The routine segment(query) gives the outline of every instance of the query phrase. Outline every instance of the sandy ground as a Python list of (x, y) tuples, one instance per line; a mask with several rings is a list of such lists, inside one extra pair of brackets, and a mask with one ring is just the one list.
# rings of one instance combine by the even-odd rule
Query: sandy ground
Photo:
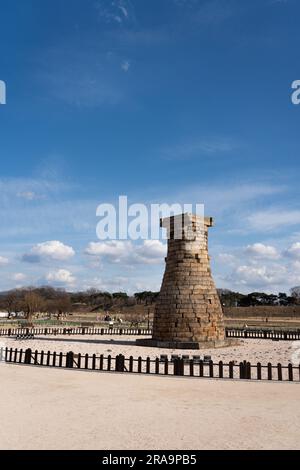
[(202, 356), (205, 354), (210, 355), (215, 362), (222, 360), (226, 362), (233, 360), (240, 361), (246, 360), (252, 363), (260, 362), (264, 364), (270, 362), (275, 365), (279, 362), (285, 365), (293, 361), (297, 366), (300, 362), (300, 341), (279, 341), (252, 339), (240, 340), (240, 345), (236, 346), (218, 349), (192, 350), (179, 350), (136, 346), (135, 341), (136, 337), (130, 336), (96, 336), (61, 336), (37, 337), (33, 340), (28, 340), (18, 341), (12, 338), (0, 338), (0, 346), (7, 347), (49, 351), (64, 352), (72, 351), (76, 353), (102, 354), (115, 356), (121, 353), (128, 357), (132, 355), (135, 359), (140, 356), (144, 358), (148, 356), (152, 358), (158, 357), (162, 354), (188, 354), (191, 356), (197, 354)]
[(103, 450), (172, 449), (178, 450), (199, 449), (300, 449), (300, 426), (299, 385), (292, 383), (245, 382), (187, 378), (139, 376), (53, 369), (3, 364), (0, 368), (1, 391), (0, 412), (1, 417), (0, 438), (0, 449), (99, 449)]

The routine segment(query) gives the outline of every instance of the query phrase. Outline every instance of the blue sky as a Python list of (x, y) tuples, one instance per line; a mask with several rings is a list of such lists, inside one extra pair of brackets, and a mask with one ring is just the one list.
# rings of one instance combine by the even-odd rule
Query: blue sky
[(299, 136), (300, 107), (291, 103), (291, 83), (300, 78), (297, 49), (300, 39), (299, 18), (300, 6), (296, 0), (44, 0), (1, 0), (0, 77), (7, 84), (7, 105), (0, 105), (0, 289), (37, 284), (52, 284), (74, 290), (92, 287), (133, 292), (143, 289), (159, 290), (164, 265), (164, 244), (160, 241), (101, 243), (96, 236), (96, 206), (105, 202), (115, 203), (119, 195), (127, 195), (130, 203), (204, 203), (206, 214), (215, 218), (215, 227), (210, 230), (210, 249), (215, 280), (218, 286), (246, 292), (254, 290), (285, 291), (300, 282)]

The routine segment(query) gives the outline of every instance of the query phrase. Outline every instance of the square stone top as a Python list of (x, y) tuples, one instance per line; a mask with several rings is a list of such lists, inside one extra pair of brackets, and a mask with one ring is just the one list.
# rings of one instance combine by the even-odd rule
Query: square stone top
[(173, 226), (184, 227), (188, 226), (192, 224), (203, 225), (207, 227), (213, 226), (213, 217), (205, 217), (190, 213), (186, 213), (184, 214), (180, 214), (173, 216), (160, 219), (160, 227), (169, 229)]

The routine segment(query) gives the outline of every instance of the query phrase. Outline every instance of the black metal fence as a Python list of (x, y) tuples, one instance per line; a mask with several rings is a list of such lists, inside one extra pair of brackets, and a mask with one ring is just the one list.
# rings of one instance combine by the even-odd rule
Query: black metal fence
[(55, 367), (71, 369), (80, 369), (98, 371), (128, 373), (140, 373), (145, 374), (195, 377), (204, 378), (237, 379), (279, 381), (300, 382), (300, 366), (294, 366), (291, 363), (285, 366), (281, 364), (273, 365), (270, 363), (263, 365), (260, 363), (255, 364), (245, 361), (238, 363), (235, 360), (228, 363), (222, 361), (215, 363), (211, 360), (206, 362), (201, 360), (177, 358), (172, 360), (166, 358), (162, 360), (158, 358), (154, 359), (149, 358), (143, 359), (142, 357), (134, 358), (131, 355), (128, 359), (124, 355), (120, 354), (115, 357), (102, 355), (76, 354), (72, 352), (62, 353), (40, 351), (28, 349), (1, 348), (0, 353), (0, 359), (4, 362), (8, 363), (32, 365), (43, 367)]
[(72, 328), (66, 327), (55, 328), (49, 327), (51, 328), (18, 328), (0, 329), (0, 336), (9, 336), (32, 335), (36, 336), (59, 335), (133, 335), (135, 336), (140, 335), (147, 336), (152, 334), (152, 331), (150, 329), (140, 328), (113, 328), (79, 327)]
[[(152, 330), (144, 328), (117, 328), (77, 327), (73, 328), (65, 327), (55, 328), (51, 327), (49, 328), (18, 328), (0, 329), (0, 336), (11, 336), (32, 335), (36, 336), (67, 335), (113, 335), (152, 336)], [(230, 338), (259, 339), (267, 339), (277, 341), (282, 340), (291, 341), (300, 340), (300, 330), (282, 330), (233, 328), (226, 328), (226, 337)]]
[(261, 339), (269, 339), (278, 341), (281, 340), (291, 341), (300, 340), (300, 330), (280, 330), (260, 329), (238, 328), (226, 328), (226, 337), (230, 338)]

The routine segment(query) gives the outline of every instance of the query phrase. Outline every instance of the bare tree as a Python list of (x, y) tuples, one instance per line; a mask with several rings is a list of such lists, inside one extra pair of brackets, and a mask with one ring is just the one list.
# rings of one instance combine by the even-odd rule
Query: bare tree
[(24, 308), (24, 312), (26, 316), (27, 321), (31, 323), (33, 316), (37, 313), (45, 310), (45, 300), (40, 295), (33, 291), (29, 291), (25, 293), (23, 304)]
[(293, 297), (295, 299), (296, 303), (299, 303), (300, 301), (300, 286), (295, 286), (290, 289), (291, 297)]
[(61, 317), (61, 316), (66, 315), (71, 311), (72, 307), (70, 296), (66, 293), (62, 293), (55, 301), (57, 310), (57, 317), (58, 321)]
[(16, 310), (18, 310), (17, 306), (19, 299), (19, 297), (16, 290), (11, 290), (13, 291), (8, 292), (4, 298), (4, 302), (3, 303), (4, 307), (8, 314), (8, 319), (10, 319), (12, 314), (16, 312)]
[(63, 316), (69, 313), (72, 309), (72, 305), (70, 297), (70, 295), (65, 292), (61, 291), (57, 291), (54, 298), (47, 300), (45, 309), (49, 315), (50, 317), (56, 315), (58, 321), (62, 316)]

